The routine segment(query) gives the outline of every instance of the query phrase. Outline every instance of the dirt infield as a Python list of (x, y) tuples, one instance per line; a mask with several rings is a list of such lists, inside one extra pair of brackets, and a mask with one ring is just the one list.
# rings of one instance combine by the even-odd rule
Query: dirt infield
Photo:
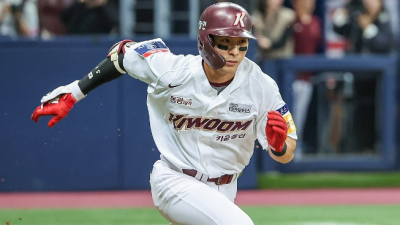
[[(261, 205), (265, 206), (272, 205), (355, 205), (378, 204), (400, 204), (400, 188), (394, 188), (392, 189), (330, 189), (308, 190), (267, 190), (239, 191), (236, 200), (236, 204), (244, 206)], [(34, 193), (0, 193), (0, 209), (10, 209), (17, 208), (21, 209), (42, 208), (117, 208), (140, 207), (153, 207), (153, 204), (150, 191), (122, 191), (120, 192), (58, 192), (42, 193), (38, 192)]]

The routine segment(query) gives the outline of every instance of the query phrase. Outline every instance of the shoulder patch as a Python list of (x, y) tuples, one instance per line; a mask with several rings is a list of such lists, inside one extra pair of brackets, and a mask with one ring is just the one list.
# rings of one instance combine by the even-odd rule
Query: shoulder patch
[(141, 55), (141, 56), (146, 58), (147, 57), (153, 54), (160, 52), (170, 52), (169, 49), (163, 42), (159, 41), (151, 41), (142, 44), (136, 47), (134, 50)]
[(289, 113), (289, 110), (287, 104), (284, 105), (280, 108), (275, 111), (279, 112), (283, 117), (288, 111)]

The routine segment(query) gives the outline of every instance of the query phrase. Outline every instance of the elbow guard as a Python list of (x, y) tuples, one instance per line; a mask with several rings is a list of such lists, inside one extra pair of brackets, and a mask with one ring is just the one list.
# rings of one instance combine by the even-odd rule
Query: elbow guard
[(125, 48), (136, 42), (129, 40), (125, 40), (117, 43), (113, 45), (108, 54), (106, 59), (105, 59), (94, 68), (89, 74), (79, 81), (78, 85), (83, 94), (87, 94), (94, 89), (103, 84), (111, 81), (122, 76), (122, 74), (125, 74), (126, 72), (123, 66), (123, 61), (125, 52)]
[(129, 48), (132, 44), (136, 43), (131, 40), (123, 40), (113, 45), (109, 51), (109, 52), (107, 56), (113, 63), (116, 69), (122, 74), (126, 73), (123, 66), (123, 55), (125, 54), (126, 50), (126, 48)]

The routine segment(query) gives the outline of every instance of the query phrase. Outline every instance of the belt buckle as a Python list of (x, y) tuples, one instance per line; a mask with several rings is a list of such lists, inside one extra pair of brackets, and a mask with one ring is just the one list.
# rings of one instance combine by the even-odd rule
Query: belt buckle
[(216, 185), (221, 185), (221, 181), (222, 177), (223, 176), (218, 177), (217, 182), (216, 180)]

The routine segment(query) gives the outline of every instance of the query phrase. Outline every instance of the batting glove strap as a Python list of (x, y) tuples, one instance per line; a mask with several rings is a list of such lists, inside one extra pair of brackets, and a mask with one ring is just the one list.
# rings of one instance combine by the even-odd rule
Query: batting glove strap
[(81, 100), (87, 96), (81, 91), (81, 90), (78, 84), (79, 82), (80, 81), (75, 81), (69, 85), (69, 90), (70, 88), (71, 93), (76, 100), (77, 102)]
[(283, 147), (282, 151), (279, 152), (274, 150), (272, 147), (271, 145), (270, 147), (271, 151), (274, 155), (279, 157), (284, 155), (286, 153), (287, 147), (286, 143), (284, 143), (284, 147)]
[(79, 101), (85, 97), (86, 95), (83, 94), (78, 85), (78, 79), (70, 84), (65, 86), (61, 86), (57, 88), (51, 92), (42, 97), (41, 102), (43, 104), (48, 102), (57, 103), (58, 101), (59, 96), (63, 95), (61, 94), (66, 94), (71, 93), (76, 100), (77, 101)]

